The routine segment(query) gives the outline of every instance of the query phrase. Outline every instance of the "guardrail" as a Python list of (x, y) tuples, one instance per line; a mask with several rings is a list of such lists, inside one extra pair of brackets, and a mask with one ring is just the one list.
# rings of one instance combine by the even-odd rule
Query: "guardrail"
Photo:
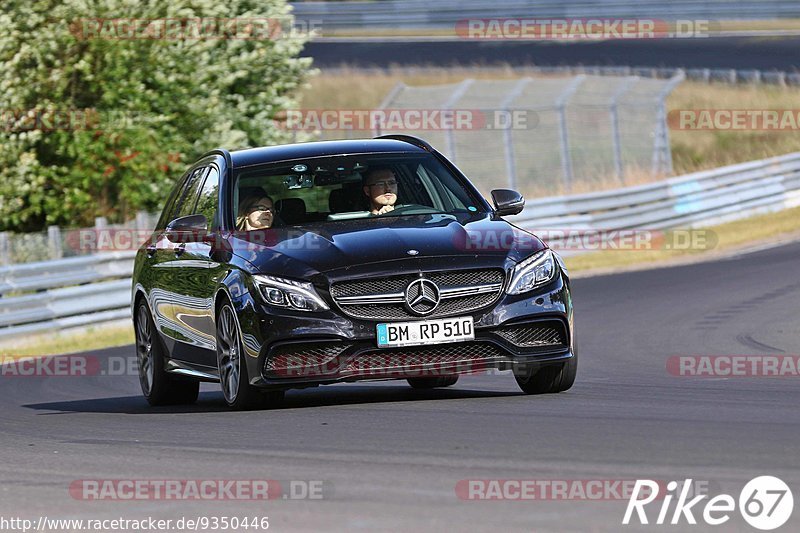
[[(656, 183), (588, 194), (530, 200), (522, 214), (508, 218), (516, 224), (534, 231), (573, 230), (578, 232), (645, 228), (654, 230), (681, 227), (710, 225), (800, 205), (800, 152), (783, 156), (735, 165), (673, 178)], [(0, 341), (32, 333), (91, 324), (130, 317), (130, 281), (134, 252), (116, 252), (59, 260), (0, 267)]]
[(130, 317), (131, 276), (135, 251), (106, 253), (88, 256), (0, 267), (0, 340), (27, 335), (36, 332), (57, 330)]
[(609, 1), (587, 0), (506, 0), (501, 3), (488, 3), (483, 0), (440, 0), (434, 3), (427, 0), (387, 0), (370, 2), (360, 0), (335, 2), (291, 2), (296, 19), (318, 21), (323, 30), (353, 28), (433, 28), (452, 27), (458, 20), (505, 18), (513, 17), (542, 19), (565, 18), (577, 19), (594, 18), (633, 18), (674, 20), (701, 19), (705, 20), (795, 18), (800, 17), (800, 4), (795, 0), (717, 0), (709, 1), (687, 0), (615, 0)]
[(706, 226), (800, 205), (800, 152), (788, 155), (734, 165), (672, 178), (656, 183), (587, 194), (539, 199), (527, 202), (524, 212), (512, 218), (514, 223), (532, 230), (611, 230), (645, 228), (654, 230), (686, 226)]

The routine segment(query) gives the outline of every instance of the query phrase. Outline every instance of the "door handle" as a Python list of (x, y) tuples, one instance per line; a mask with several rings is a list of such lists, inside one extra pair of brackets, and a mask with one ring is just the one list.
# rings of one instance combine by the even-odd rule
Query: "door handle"
[(185, 251), (186, 243), (182, 243), (175, 247), (174, 252), (176, 257), (180, 257)]

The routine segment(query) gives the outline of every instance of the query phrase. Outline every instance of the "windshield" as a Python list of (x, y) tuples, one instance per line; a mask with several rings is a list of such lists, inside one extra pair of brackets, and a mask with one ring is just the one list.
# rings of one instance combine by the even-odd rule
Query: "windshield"
[(362, 218), (407, 216), (438, 213), (472, 215), (485, 212), (484, 203), (431, 154), (411, 154), (383, 153), (311, 158), (242, 169), (237, 173), (233, 198), (236, 229), (244, 231), (287, 225), (293, 226)]

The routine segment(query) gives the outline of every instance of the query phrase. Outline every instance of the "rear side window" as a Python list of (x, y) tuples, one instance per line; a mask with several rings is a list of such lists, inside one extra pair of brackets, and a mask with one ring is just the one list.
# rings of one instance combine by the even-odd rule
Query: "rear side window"
[(199, 197), (195, 211), (198, 214), (203, 214), (206, 218), (210, 229), (216, 229), (219, 225), (217, 214), (217, 210), (219, 194), (219, 171), (216, 167), (212, 166), (200, 191)]
[(167, 225), (173, 219), (172, 215), (175, 211), (175, 206), (183, 191), (184, 191), (189, 173), (187, 172), (179, 179), (177, 184), (173, 189), (166, 203), (156, 227), (157, 231), (163, 230)]
[(173, 215), (172, 219), (190, 215), (195, 213), (195, 207), (197, 203), (199, 190), (202, 185), (204, 177), (209, 167), (203, 167), (196, 170), (189, 179), (180, 199), (176, 205), (176, 210)]

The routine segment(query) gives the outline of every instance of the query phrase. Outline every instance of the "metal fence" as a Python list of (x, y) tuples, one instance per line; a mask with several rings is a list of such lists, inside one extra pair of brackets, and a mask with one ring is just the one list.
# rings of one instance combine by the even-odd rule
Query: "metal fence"
[(640, 228), (659, 229), (682, 227), (703, 227), (800, 206), (800, 152), (734, 165), (675, 177), (655, 183), (587, 194), (545, 198), (528, 201), (523, 213), (511, 218), (514, 223), (532, 230), (611, 230)]
[(335, 2), (292, 2), (295, 18), (319, 21), (324, 31), (332, 29), (373, 28), (451, 28), (460, 20), (475, 18), (521, 17), (542, 19), (559, 18), (633, 18), (675, 20), (686, 19), (706, 19), (710, 20), (792, 18), (800, 18), (800, 4), (795, 0), (616, 0), (612, 1), (592, 0), (506, 0), (488, 3), (483, 0), (440, 0), (436, 2), (425, 0), (394, 0), (368, 1), (359, 0)]
[(52, 331), (123, 319), (130, 317), (131, 276), (135, 251), (104, 253), (56, 260), (0, 267), (0, 340), (19, 337), (42, 331)]
[[(694, 68), (690, 69), (661, 67), (661, 68), (648, 67), (580, 65), (563, 65), (561, 66), (514, 66), (514, 72), (521, 76), (532, 76), (536, 77), (547, 76), (591, 75), (600, 76), (637, 76), (642, 78), (669, 79), (684, 73), (686, 81), (706, 83), (743, 84), (761, 84), (800, 87), (800, 72), (790, 72), (774, 70), (742, 69), (724, 69)], [(357, 73), (365, 75), (379, 75), (396, 74), (408, 76), (441, 75), (442, 67), (418, 66), (400, 66), (392, 65), (385, 67), (332, 67), (322, 69), (326, 74), (339, 75)], [(487, 76), (508, 73), (508, 66), (477, 66), (469, 68), (471, 72)]]
[(668, 80), (643, 78), (636, 76), (609, 77), (586, 75), (562, 78), (529, 78), (506, 80), (466, 80), (458, 84), (411, 87), (399, 83), (388, 95), (379, 108), (388, 111), (426, 110), (470, 111), (483, 119), (434, 130), (404, 130), (408, 134), (423, 136), (452, 160), (486, 193), (495, 187), (518, 189), (529, 196), (596, 189), (611, 182), (623, 185), (629, 175), (665, 176), (672, 174), (672, 160), (666, 120), (666, 97), (685, 76), (680, 72)]
[(104, 217), (95, 218), (95, 224), (92, 228), (64, 229), (56, 225), (49, 226), (46, 232), (18, 233), (0, 232), (0, 266), (5, 265), (36, 262), (91, 255), (97, 253), (99, 248), (104, 248), (103, 242), (98, 242), (97, 236), (103, 235), (102, 230), (111, 230), (104, 235), (113, 235), (114, 230), (131, 230), (146, 232), (156, 226), (158, 213), (138, 212), (135, 219), (119, 224), (109, 224)]

